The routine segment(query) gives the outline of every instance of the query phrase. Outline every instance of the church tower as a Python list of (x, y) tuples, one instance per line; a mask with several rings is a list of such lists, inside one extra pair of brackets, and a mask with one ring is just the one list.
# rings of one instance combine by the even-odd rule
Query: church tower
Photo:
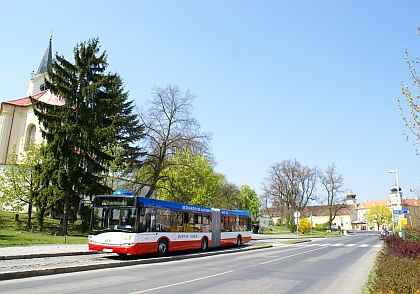
[(28, 88), (27, 97), (32, 96), (36, 94), (45, 90), (46, 90), (45, 84), (45, 80), (47, 72), (47, 70), (51, 68), (52, 56), (52, 39), (53, 35), (51, 33), (50, 36), (49, 44), (45, 52), (40, 64), (37, 72), (36, 73), (32, 72), (28, 83)]
[(29, 96), (47, 103), (60, 105), (58, 98), (45, 88), (45, 80), (47, 77), (47, 70), (51, 68), (52, 56), (52, 35), (51, 33), (48, 47), (39, 66), (37, 73), (31, 73), (28, 85), (27, 97), (2, 102), (0, 106), (0, 168), (6, 164), (7, 155), (13, 153), (14, 149), (18, 155), (24, 153), (26, 144), (43, 142), (38, 120), (33, 111), (33, 107), (30, 100)]
[(347, 194), (346, 199), (346, 204), (349, 205), (356, 206), (356, 194), (355, 194), (351, 191)]
[(394, 184), (390, 189), (391, 207), (392, 209), (396, 209), (398, 210), (402, 209), (401, 206), (401, 205), (403, 202), (401, 188), (401, 186), (399, 186), (397, 190), (397, 184)]

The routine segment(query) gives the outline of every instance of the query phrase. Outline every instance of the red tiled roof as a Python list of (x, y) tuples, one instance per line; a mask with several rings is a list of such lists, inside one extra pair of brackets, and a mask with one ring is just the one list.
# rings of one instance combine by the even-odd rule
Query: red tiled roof
[[(30, 106), (31, 104), (30, 98), (28, 97), (23, 97), (25, 98), (21, 98), (14, 100), (2, 102), (3, 105), (3, 103), (15, 106), (22, 107)], [(32, 96), (35, 99), (37, 99), (47, 92), (49, 90), (45, 90)]]
[[(53, 94), (47, 89), (32, 96), (32, 98), (37, 99), (46, 103), (54, 105), (62, 105), (64, 104), (64, 100)], [(2, 103), (20, 107), (27, 107), (32, 105), (29, 97), (25, 97), (19, 99), (3, 102)]]
[[(373, 205), (386, 206), (390, 206), (389, 202), (392, 200), (389, 198), (384, 198), (386, 199), (381, 199), (369, 201), (365, 201), (358, 204), (356, 209), (368, 209), (372, 207)], [(414, 199), (412, 199), (402, 198), (403, 204), (402, 202), (403, 205), (412, 206), (420, 206), (420, 200)]]
[[(306, 206), (303, 211), (303, 215), (307, 216), (311, 215), (316, 216), (325, 216), (329, 215), (329, 206), (327, 205), (316, 205), (314, 206)], [(337, 215), (349, 215), (353, 206), (354, 205), (348, 205), (346, 204), (342, 206), (337, 213)], [(270, 215), (273, 217), (277, 217), (281, 216), (281, 212), (278, 210), (273, 210), (275, 211), (271, 211)]]
[[(307, 215), (322, 216), (329, 215), (329, 211), (330, 207), (327, 205), (319, 205), (317, 206), (306, 206), (304, 210), (303, 209), (303, 213)], [(351, 209), (354, 205), (350, 205), (344, 204), (346, 205), (342, 205), (342, 206), (337, 213), (337, 215), (346, 215), (351, 213)], [(333, 208), (333, 212), (335, 208)], [(340, 206), (339, 204), (338, 207)]]

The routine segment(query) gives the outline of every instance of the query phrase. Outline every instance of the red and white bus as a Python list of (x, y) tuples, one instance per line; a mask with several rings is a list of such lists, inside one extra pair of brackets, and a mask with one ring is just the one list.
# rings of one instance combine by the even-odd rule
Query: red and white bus
[(94, 197), (92, 213), (91, 230), (89, 237), (89, 250), (112, 252), (122, 255), (156, 254), (158, 256), (165, 256), (168, 252), (198, 249), (205, 251), (209, 248), (234, 245), (238, 246), (251, 240), (251, 215), (248, 211), (240, 210), (226, 210), (173, 202), (136, 196), (126, 191), (117, 191), (110, 195), (99, 195)]

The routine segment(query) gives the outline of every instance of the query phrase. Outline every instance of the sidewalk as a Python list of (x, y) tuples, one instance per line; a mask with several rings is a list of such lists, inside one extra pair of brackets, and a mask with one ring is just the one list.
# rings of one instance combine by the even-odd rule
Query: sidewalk
[(96, 252), (88, 250), (88, 244), (39, 244), (38, 245), (20, 246), (16, 246), (0, 248), (0, 260), (6, 260), (17, 259), (41, 257), (49, 257), (65, 255), (81, 255), (85, 254), (98, 253)]
[[(0, 260), (23, 259), (23, 258), (50, 257), (58, 256), (75, 255), (96, 254), (101, 252), (94, 251), (90, 251), (87, 244), (55, 244), (51, 245), (40, 244), (38, 245), (20, 246), (0, 248)], [(273, 234), (252, 234), (252, 240), (257, 241), (262, 241), (266, 240), (269, 241), (275, 239), (296, 239), (296, 234), (281, 234), (277, 235)], [(307, 240), (307, 236), (301, 238)]]

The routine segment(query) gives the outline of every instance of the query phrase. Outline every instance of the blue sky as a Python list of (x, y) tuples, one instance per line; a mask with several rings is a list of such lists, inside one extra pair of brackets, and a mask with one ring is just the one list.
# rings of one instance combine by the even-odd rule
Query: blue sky
[[(420, 36), (416, 36), (419, 20), (420, 2), (416, 1), (196, 1), (39, 1), (9, 1), (1, 4), (0, 21), (0, 55), (2, 92), (1, 101), (25, 97), (29, 74), (37, 69), (48, 44), (50, 32), (54, 30), (53, 49), (72, 61), (75, 44), (99, 36), (101, 47), (108, 52), (109, 69), (121, 75), (132, 100), (141, 108), (151, 96), (151, 88), (172, 84), (196, 94), (193, 114), (201, 124), (202, 131), (213, 133), (212, 150), (217, 162), (216, 170), (239, 186), (245, 184), (261, 193), (262, 183), (271, 164), (295, 158), (304, 165), (324, 169), (333, 162), (344, 179), (345, 188), (350, 189), (356, 194), (358, 202), (388, 197), (391, 185), (395, 183), (395, 175), (387, 172), (398, 167), (399, 183), (404, 191), (420, 186), (419, 159), (411, 142), (406, 142), (401, 134), (403, 126), (396, 99), (400, 92), (400, 80), (410, 85), (408, 68), (404, 60), (406, 46), (413, 57), (420, 53)], [(405, 196), (412, 197), (416, 195), (405, 192)]]

